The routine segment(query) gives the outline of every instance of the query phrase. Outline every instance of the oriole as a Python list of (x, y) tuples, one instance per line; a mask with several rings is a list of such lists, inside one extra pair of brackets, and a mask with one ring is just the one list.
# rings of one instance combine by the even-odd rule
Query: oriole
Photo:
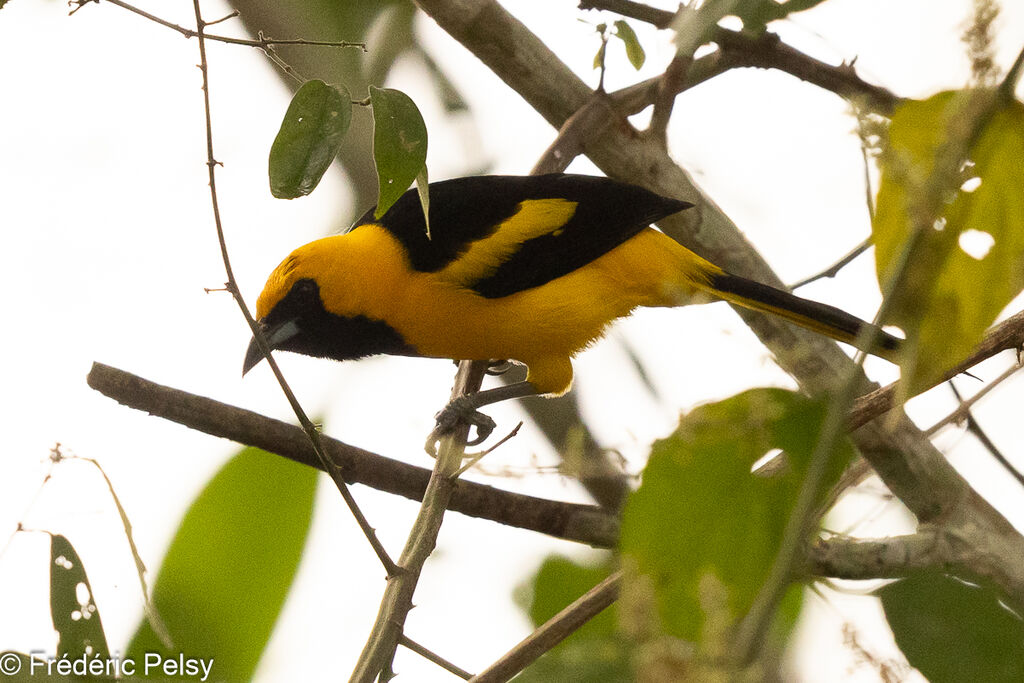
[[(639, 187), (601, 177), (555, 174), (540, 176), (485, 176), (454, 179), (430, 184), (430, 237), (416, 190), (409, 191), (377, 220), (369, 210), (348, 233), (318, 239), (295, 250), (272, 272), (256, 304), (257, 317), (271, 348), (342, 360), (388, 354), (471, 360), (511, 359), (529, 367), (526, 381), (479, 392), (444, 410), (430, 442), (461, 419), (477, 425), (477, 443), (493, 430), (493, 422), (475, 409), (500, 400), (534, 394), (559, 395), (570, 389), (573, 375), (571, 358), (601, 336), (609, 324), (640, 306), (667, 307), (718, 299), (781, 316), (789, 321), (853, 345), (868, 323), (835, 308), (730, 274), (649, 226), (693, 204), (663, 197)], [(875, 328), (871, 353), (891, 359), (901, 340)], [(263, 357), (253, 339), (245, 356), (243, 375)]]

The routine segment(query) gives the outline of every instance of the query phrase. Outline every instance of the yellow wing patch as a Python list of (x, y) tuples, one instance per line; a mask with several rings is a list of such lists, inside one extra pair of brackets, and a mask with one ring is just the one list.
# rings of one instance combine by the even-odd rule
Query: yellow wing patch
[(493, 274), (501, 265), (518, 251), (524, 242), (548, 234), (557, 234), (575, 213), (578, 203), (562, 198), (548, 198), (522, 201), (516, 213), (501, 223), (491, 235), (471, 243), (466, 251), (439, 272), (439, 277), (458, 286), (470, 288), (474, 283)]

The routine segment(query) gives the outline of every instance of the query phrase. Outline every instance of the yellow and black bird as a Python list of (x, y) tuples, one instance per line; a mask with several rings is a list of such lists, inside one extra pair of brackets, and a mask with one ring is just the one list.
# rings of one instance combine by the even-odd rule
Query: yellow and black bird
[[(537, 394), (560, 395), (570, 388), (573, 375), (571, 358), (602, 335), (609, 323), (641, 306), (671, 307), (699, 301), (722, 300), (774, 314), (835, 339), (854, 345), (867, 323), (836, 308), (727, 273), (649, 225), (693, 205), (687, 202), (663, 197), (639, 187), (601, 177), (555, 174), (539, 176), (480, 176), (438, 182), (430, 184), (430, 237), (416, 190), (408, 191), (378, 220), (370, 210), (348, 233), (322, 238), (297, 249), (274, 270), (257, 302), (257, 316), (271, 348), (342, 360), (389, 354), (468, 360), (512, 359), (529, 367), (526, 381), (472, 394), (442, 411), (430, 442), (461, 419), (477, 426), (477, 443), (493, 430), (493, 422), (476, 409), (501, 400)], [(869, 352), (891, 359), (901, 340), (876, 329)], [(253, 340), (248, 347), (242, 374), (259, 362), (263, 355)]]

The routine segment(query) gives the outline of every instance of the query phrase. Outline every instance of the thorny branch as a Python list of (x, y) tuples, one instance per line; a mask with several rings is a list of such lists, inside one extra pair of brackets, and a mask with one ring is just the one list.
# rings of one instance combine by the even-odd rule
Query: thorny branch
[(197, 29), (196, 33), (200, 55), (199, 67), (202, 77), (202, 89), (204, 105), (208, 176), (212, 209), (216, 232), (227, 280), (226, 287), (230, 291), (303, 429), (319, 461), (335, 483), (345, 502), (390, 577), (399, 569), (389, 556), (352, 496), (338, 468), (334, 467), (324, 451), (320, 434), (306, 415), (271, 354), (269, 346), (260, 327), (252, 316), (239, 292), (231, 264), (220, 214), (216, 185), (216, 168), (219, 164), (214, 156), (213, 128), (210, 102), (209, 73), (204, 30), (206, 25), (202, 18), (199, 0), (193, 0)]

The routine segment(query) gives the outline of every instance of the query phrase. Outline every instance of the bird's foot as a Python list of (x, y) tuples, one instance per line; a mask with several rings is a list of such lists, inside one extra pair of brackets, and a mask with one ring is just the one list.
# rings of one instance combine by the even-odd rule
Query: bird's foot
[(477, 410), (475, 405), (470, 396), (461, 396), (449, 402), (447, 406), (435, 415), (436, 425), (428, 437), (425, 446), (426, 453), (436, 457), (437, 451), (437, 445), (441, 438), (455, 430), (460, 423), (464, 423), (476, 428), (476, 436), (472, 439), (467, 441), (466, 445), (475, 446), (485, 441), (496, 428), (496, 424), (493, 419)]

